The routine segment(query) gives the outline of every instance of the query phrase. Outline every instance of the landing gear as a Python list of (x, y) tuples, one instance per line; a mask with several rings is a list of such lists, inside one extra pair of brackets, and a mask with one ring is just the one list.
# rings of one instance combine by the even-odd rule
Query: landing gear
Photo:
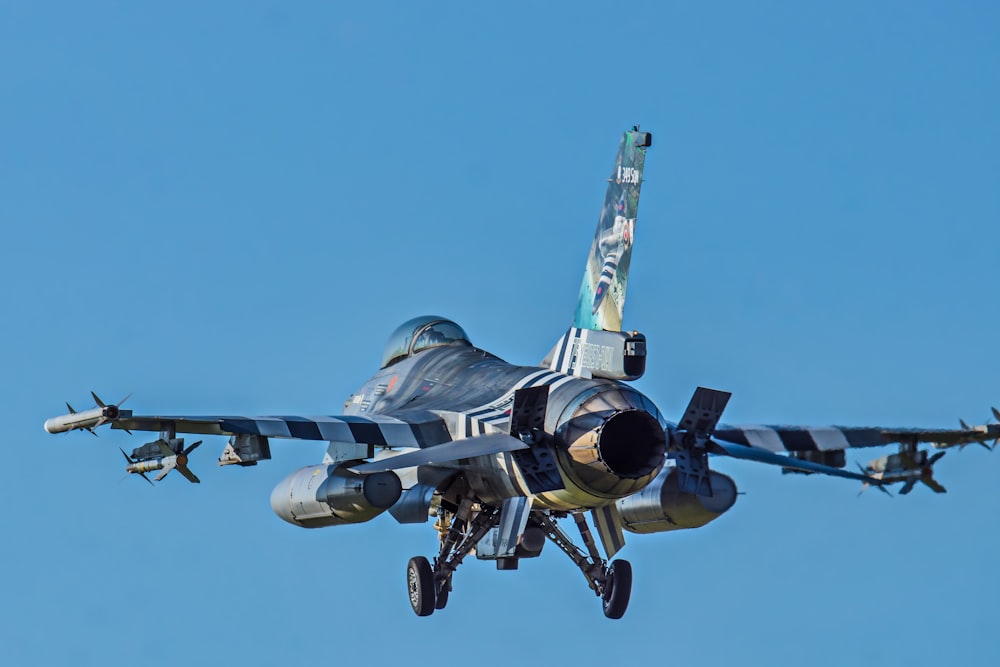
[[(407, 571), (408, 590), (411, 607), (418, 616), (429, 616), (437, 609), (445, 609), (452, 587), (453, 574), (463, 560), (487, 533), (500, 522), (501, 510), (463, 498), (454, 510), (441, 508), (435, 527), (438, 531), (441, 544), (438, 556), (430, 563), (426, 557), (418, 556), (410, 559)], [(601, 557), (583, 512), (573, 512), (572, 516), (580, 532), (586, 551), (579, 548), (557, 525), (555, 516), (545, 511), (531, 511), (531, 521), (578, 566), (596, 596), (601, 599), (605, 616), (612, 619), (622, 619), (629, 604), (632, 585), (632, 568), (629, 562), (621, 559), (609, 562)]]
[(434, 612), (436, 593), (433, 572), (427, 558), (420, 556), (410, 558), (407, 569), (407, 579), (409, 598), (412, 609), (419, 616), (427, 616)]
[(437, 587), (437, 593), (435, 605), (435, 609), (440, 610), (445, 608), (447, 604), (449, 596), (451, 584), (450, 579), (439, 583)]
[(632, 568), (628, 561), (619, 559), (609, 563), (601, 558), (584, 516), (581, 512), (573, 512), (573, 517), (578, 527), (587, 550), (587, 554), (574, 544), (549, 515), (540, 512), (533, 516), (545, 533), (547, 538), (558, 546), (580, 569), (587, 580), (590, 587), (602, 601), (605, 616), (612, 619), (620, 619), (625, 613), (630, 599), (632, 580)]
[(474, 504), (471, 500), (463, 499), (454, 513), (443, 508), (434, 527), (439, 531), (441, 547), (432, 567), (426, 558), (420, 556), (410, 559), (407, 575), (410, 603), (417, 616), (428, 616), (436, 609), (442, 609), (446, 606), (452, 586), (453, 574), (465, 557), (486, 533), (499, 522), (500, 510), (486, 505)]
[(630, 562), (625, 560), (616, 560), (611, 563), (607, 571), (606, 579), (603, 596), (603, 609), (605, 616), (611, 619), (620, 619), (626, 611), (630, 598), (632, 582), (632, 570)]

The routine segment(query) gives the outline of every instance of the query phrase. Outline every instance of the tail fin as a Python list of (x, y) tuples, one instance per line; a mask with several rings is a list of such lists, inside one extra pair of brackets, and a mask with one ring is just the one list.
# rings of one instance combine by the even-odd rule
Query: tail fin
[(651, 145), (652, 135), (648, 132), (641, 132), (636, 125), (632, 130), (626, 131), (620, 141), (615, 164), (609, 182), (591, 251), (588, 257), (574, 317), (574, 326), (579, 328), (614, 331), (621, 331), (624, 303), (646, 150)]

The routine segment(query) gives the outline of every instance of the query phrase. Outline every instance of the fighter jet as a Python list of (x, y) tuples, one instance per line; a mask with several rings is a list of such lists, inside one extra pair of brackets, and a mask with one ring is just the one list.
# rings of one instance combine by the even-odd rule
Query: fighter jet
[[(495, 562), (498, 570), (517, 570), (520, 560), (534, 558), (550, 543), (577, 567), (609, 618), (621, 618), (630, 603), (632, 565), (617, 555), (625, 545), (625, 535), (699, 528), (727, 512), (738, 498), (735, 480), (711, 468), (711, 457), (733, 457), (778, 466), (786, 471), (837, 476), (880, 487), (899, 480), (912, 486), (913, 476), (874, 465), (857, 472), (844, 469), (846, 449), (898, 443), (912, 453), (922, 441), (947, 446), (1000, 438), (1000, 425), (939, 429), (772, 426), (729, 426), (718, 423), (731, 394), (699, 386), (677, 421), (668, 420), (653, 401), (630, 384), (646, 372), (647, 339), (641, 332), (621, 327), (645, 159), (653, 136), (635, 126), (621, 137), (571, 324), (539, 364), (515, 365), (475, 345), (460, 325), (442, 316), (422, 316), (403, 323), (389, 337), (378, 372), (349, 397), (341, 414), (332, 416), (201, 416), (140, 414), (98, 401), (97, 408), (50, 419), (44, 429), (57, 433), (111, 424), (112, 428), (159, 433), (156, 440), (125, 454), (129, 473), (177, 470), (193, 483), (199, 481), (186, 466), (194, 445), (185, 449), (180, 433), (230, 437), (218, 464), (249, 466), (271, 458), (271, 443), (293, 440), (326, 442), (323, 462), (291, 472), (271, 493), (271, 508), (282, 520), (307, 529), (366, 522), (387, 511), (399, 523), (433, 523), (439, 545), (433, 557), (415, 556), (407, 564), (407, 596), (414, 612), (423, 617), (445, 607), (454, 588), (456, 570), (468, 556)], [(925, 452), (919, 480), (929, 483), (929, 464)], [(568, 519), (579, 534), (579, 546), (564, 528)]]

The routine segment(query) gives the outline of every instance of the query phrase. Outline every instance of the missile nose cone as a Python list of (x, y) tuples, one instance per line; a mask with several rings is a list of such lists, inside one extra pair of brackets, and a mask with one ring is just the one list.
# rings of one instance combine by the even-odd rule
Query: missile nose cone
[(51, 418), (45, 421), (44, 426), (45, 431), (52, 434), (63, 432), (67, 430), (63, 419), (64, 418), (57, 417)]

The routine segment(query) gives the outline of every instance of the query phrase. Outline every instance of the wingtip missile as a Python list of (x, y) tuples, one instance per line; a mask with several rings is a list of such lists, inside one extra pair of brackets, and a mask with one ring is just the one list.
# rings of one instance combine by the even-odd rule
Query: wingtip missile
[(43, 426), (48, 433), (60, 433), (80, 429), (90, 430), (94, 427), (100, 424), (104, 417), (103, 408), (96, 408), (94, 409), (80, 412), (72, 411), (68, 414), (48, 419)]
[(86, 430), (96, 435), (93, 429), (104, 424), (109, 423), (123, 416), (131, 416), (131, 411), (122, 411), (119, 406), (130, 397), (127, 396), (116, 404), (106, 404), (92, 391), (90, 391), (98, 407), (83, 411), (77, 411), (67, 402), (68, 414), (48, 419), (44, 424), (45, 430), (49, 433), (61, 433), (76, 430)]

